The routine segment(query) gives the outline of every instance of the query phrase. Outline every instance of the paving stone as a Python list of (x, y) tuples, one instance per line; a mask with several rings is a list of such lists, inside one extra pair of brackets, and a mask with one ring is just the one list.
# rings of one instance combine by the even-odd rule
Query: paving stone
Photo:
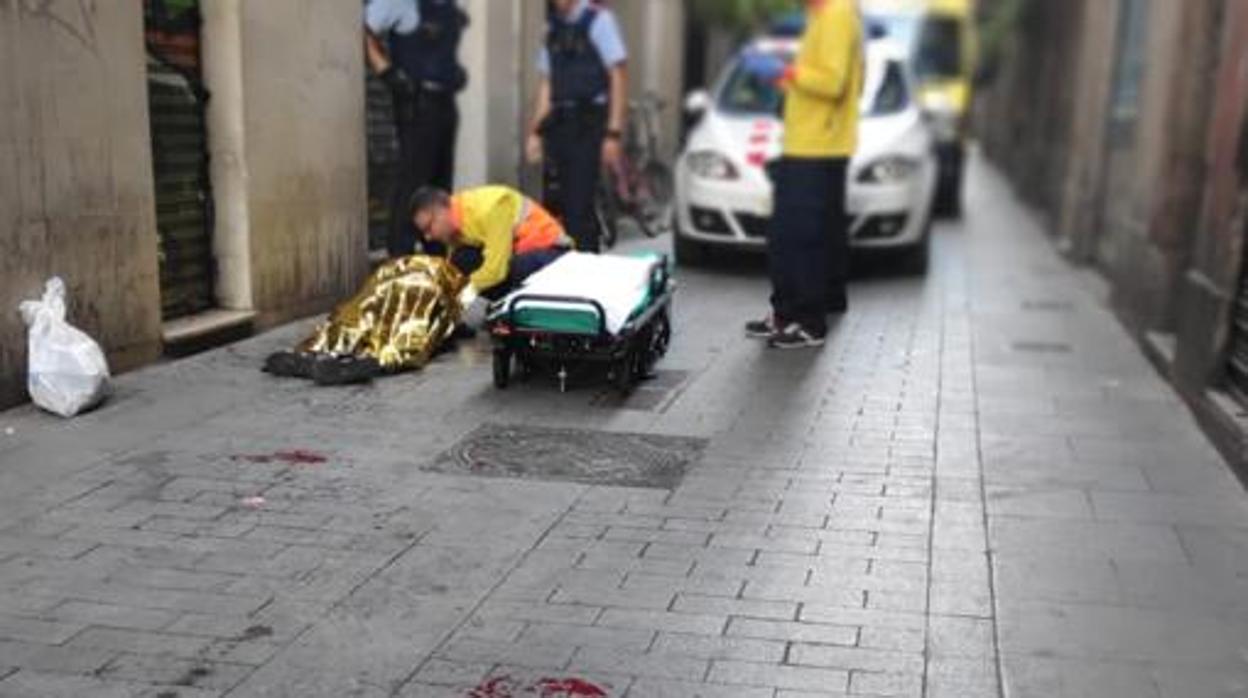
[(106, 649), (142, 654), (167, 655), (178, 657), (194, 658), (211, 643), (209, 639), (192, 636), (111, 628), (89, 628), (76, 635), (67, 643), (66, 647), (79, 648)]
[(0, 665), (20, 668), (26, 671), (50, 674), (92, 674), (104, 666), (119, 653), (117, 649), (86, 649), (74, 647), (50, 646), (14, 641), (0, 640)]
[(653, 631), (644, 629), (632, 630), (615, 627), (598, 627), (542, 623), (529, 623), (515, 641), (522, 643), (553, 644), (581, 647), (592, 647), (615, 648), (637, 652), (642, 652), (651, 647), (657, 634)]
[(782, 620), (795, 620), (798, 609), (798, 603), (790, 601), (768, 601), (748, 599), (739, 599), (689, 594), (679, 594), (672, 608), (675, 612), (685, 613), (704, 614), (716, 616), (723, 615), (738, 617), (758, 618)]
[(708, 659), (739, 659), (744, 661), (781, 663), (786, 656), (787, 642), (740, 637), (718, 637), (673, 633), (660, 633), (651, 651), (656, 654), (667, 654)]
[(778, 689), (798, 689), (814, 691), (834, 691), (848, 692), (849, 672), (831, 669), (774, 665), (735, 661), (713, 661), (708, 679), (710, 683), (771, 687)]
[(721, 635), (727, 623), (728, 615), (706, 615), (657, 611), (607, 608), (596, 621), (598, 626), (654, 630), (679, 633), (691, 633), (707, 635)]
[(54, 645), (61, 644), (85, 628), (85, 624), (79, 623), (44, 620), (34, 618), (11, 616), (0, 616), (0, 639)]
[(687, 680), (700, 680), (707, 675), (708, 659), (691, 656), (682, 656), (657, 652), (653, 653), (635, 653), (611, 648), (587, 647), (577, 650), (575, 657), (569, 665), (569, 671), (576, 673), (587, 671), (613, 672), (642, 677)]
[(437, 657), (463, 663), (482, 664), (491, 665), (504, 664), (542, 669), (558, 669), (567, 664), (576, 650), (576, 646), (568, 643), (545, 644), (534, 642), (513, 643), (472, 640), (458, 640), (440, 648), (437, 653)]
[(66, 601), (47, 612), (46, 617), (68, 623), (138, 630), (158, 630), (169, 626), (179, 616), (175, 612), (150, 609), (143, 609), (107, 604), (101, 604), (82, 601)]
[(774, 688), (729, 686), (719, 684), (707, 684), (644, 678), (634, 683), (627, 694), (627, 698), (773, 698)]
[(801, 666), (814, 666), (859, 671), (917, 674), (922, 675), (924, 668), (924, 660), (922, 654), (853, 647), (849, 647), (795, 643), (790, 649), (786, 663)]
[(832, 645), (852, 646), (857, 643), (859, 628), (855, 626), (831, 625), (801, 622), (772, 621), (748, 618), (732, 618), (727, 629), (727, 635), (783, 641), (795, 641)]

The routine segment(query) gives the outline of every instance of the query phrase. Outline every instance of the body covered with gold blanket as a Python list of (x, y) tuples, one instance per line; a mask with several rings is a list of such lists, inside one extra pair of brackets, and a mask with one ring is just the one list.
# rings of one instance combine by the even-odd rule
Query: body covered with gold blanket
[(357, 295), (337, 308), (326, 323), (299, 347), (300, 351), (345, 356), (370, 357), (376, 359), (384, 370), (392, 372), (422, 368), (438, 349), (452, 334), (461, 312), (456, 298), (467, 279), (444, 258), (416, 255), (401, 258), (385, 263), (374, 272)]

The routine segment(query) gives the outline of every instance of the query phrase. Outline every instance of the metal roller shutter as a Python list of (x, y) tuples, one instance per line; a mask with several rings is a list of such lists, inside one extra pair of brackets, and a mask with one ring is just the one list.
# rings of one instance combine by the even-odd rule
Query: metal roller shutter
[(366, 82), (368, 183), (370, 239), (370, 250), (385, 249), (390, 216), (390, 203), (399, 165), (399, 149), (394, 121), (392, 101), (389, 91), (383, 82), (371, 73)]
[(212, 210), (205, 118), (207, 94), (203, 87), (200, 66), (198, 0), (146, 0), (149, 102), (158, 230), (160, 249), (160, 283), (162, 295), (162, 315), (166, 321), (205, 311), (215, 306), (214, 288), (215, 266), (211, 240)]

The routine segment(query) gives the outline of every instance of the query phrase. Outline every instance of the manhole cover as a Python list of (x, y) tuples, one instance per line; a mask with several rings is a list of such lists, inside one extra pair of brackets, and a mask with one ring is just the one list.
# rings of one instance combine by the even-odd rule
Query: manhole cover
[(424, 469), (431, 472), (540, 480), (566, 481), (590, 484), (671, 489), (678, 485), (689, 465), (699, 458), (706, 445), (705, 439), (585, 430), (486, 424), (474, 431)]
[(1055, 342), (1033, 341), (1021, 341), (1013, 343), (1012, 347), (1015, 351), (1025, 353), (1048, 354), (1066, 354), (1072, 352), (1072, 347), (1068, 344)]

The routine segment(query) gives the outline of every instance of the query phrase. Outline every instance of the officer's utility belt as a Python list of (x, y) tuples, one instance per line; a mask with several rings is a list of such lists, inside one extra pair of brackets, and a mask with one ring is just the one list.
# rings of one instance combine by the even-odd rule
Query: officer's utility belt
[(600, 114), (606, 115), (608, 104), (594, 101), (582, 101), (580, 102), (556, 102), (552, 103), (552, 111), (564, 113), (575, 113), (593, 116)]
[(607, 105), (589, 102), (580, 103), (558, 103), (552, 104), (551, 112), (542, 126), (543, 131), (556, 124), (564, 124), (575, 123), (585, 127), (595, 128), (606, 124), (608, 117)]

